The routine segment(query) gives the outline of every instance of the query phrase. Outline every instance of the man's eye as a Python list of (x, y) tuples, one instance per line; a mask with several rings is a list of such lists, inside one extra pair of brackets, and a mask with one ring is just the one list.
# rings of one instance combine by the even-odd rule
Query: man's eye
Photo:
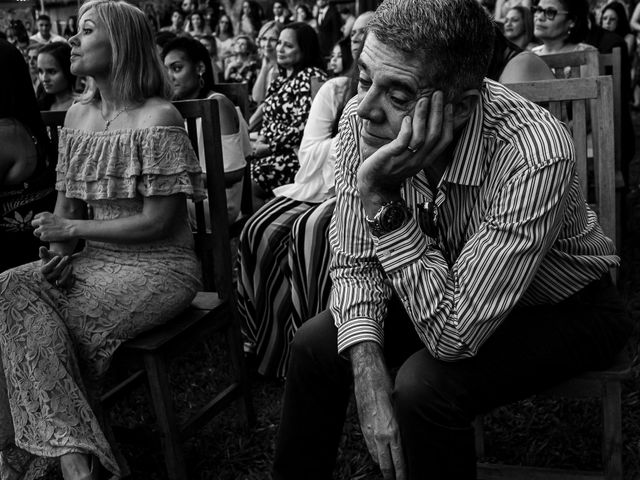
[(363, 88), (364, 89), (368, 89), (372, 84), (371, 80), (362, 78), (359, 78), (359, 86)]
[(409, 100), (404, 97), (393, 95), (391, 95), (390, 98), (392, 101), (393, 102), (399, 105), (405, 105), (407, 104)]

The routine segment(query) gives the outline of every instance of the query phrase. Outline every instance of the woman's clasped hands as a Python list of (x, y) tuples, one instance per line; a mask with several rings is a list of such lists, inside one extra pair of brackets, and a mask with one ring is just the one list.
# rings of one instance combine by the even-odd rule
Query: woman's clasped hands
[[(42, 245), (39, 250), (39, 257), (41, 260), (41, 266), (40, 271), (47, 281), (59, 288), (70, 288), (74, 282), (73, 268), (71, 263), (72, 259), (72, 255), (64, 255), (48, 249)], [(73, 239), (71, 232), (71, 223), (69, 220), (48, 212), (37, 213), (32, 222), (34, 229), (34, 235), (43, 241), (54, 242), (61, 242)]]
[(70, 255), (61, 255), (42, 246), (39, 250), (39, 256), (41, 260), (41, 264), (40, 271), (46, 280), (57, 287), (65, 289), (72, 287), (75, 279), (73, 273), (73, 267), (71, 262), (73, 257)]

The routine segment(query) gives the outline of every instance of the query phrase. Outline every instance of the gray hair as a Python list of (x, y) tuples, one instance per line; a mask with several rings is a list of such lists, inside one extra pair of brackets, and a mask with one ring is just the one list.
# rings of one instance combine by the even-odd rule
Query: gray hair
[(430, 87), (442, 90), (450, 99), (470, 88), (479, 88), (491, 62), (495, 34), (492, 21), (486, 12), (476, 0), (384, 0), (368, 24), (368, 34), (374, 34), (377, 40), (418, 60), (425, 66), (425, 71)]

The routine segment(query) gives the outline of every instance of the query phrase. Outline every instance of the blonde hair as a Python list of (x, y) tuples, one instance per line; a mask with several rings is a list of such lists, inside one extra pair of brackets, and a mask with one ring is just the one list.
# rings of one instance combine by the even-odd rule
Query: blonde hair
[[(117, 90), (124, 102), (138, 103), (155, 96), (168, 99), (172, 96), (172, 88), (155, 47), (153, 32), (145, 14), (138, 8), (124, 1), (118, 0), (90, 0), (82, 5), (79, 11), (79, 18), (92, 9), (107, 33), (111, 47), (111, 83), (117, 86)], [(100, 98), (100, 93), (93, 79), (89, 78), (81, 98), (81, 103), (90, 103)]]

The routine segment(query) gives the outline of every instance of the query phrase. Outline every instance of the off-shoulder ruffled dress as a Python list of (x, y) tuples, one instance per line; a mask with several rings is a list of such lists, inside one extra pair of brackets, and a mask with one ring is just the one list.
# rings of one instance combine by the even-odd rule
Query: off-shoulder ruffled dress
[[(125, 341), (148, 329), (168, 321), (189, 304), (200, 285), (200, 268), (193, 249), (193, 239), (186, 214), (175, 226), (168, 239), (141, 244), (121, 244), (87, 241), (84, 249), (73, 261), (75, 284), (69, 290), (61, 290), (47, 282), (39, 271), (40, 261), (24, 265), (0, 274), (0, 394), (0, 478), (4, 478), (8, 467), (25, 474), (18, 478), (37, 478), (56, 457), (73, 452), (87, 452), (95, 456), (114, 478), (122, 476), (126, 467), (117, 461), (94, 409), (102, 378), (116, 349)], [(142, 210), (144, 197), (181, 194), (202, 199), (205, 195), (200, 167), (184, 130), (179, 127), (151, 127), (143, 129), (100, 132), (66, 129), (61, 130), (56, 188), (68, 197), (85, 200), (93, 209), (95, 219), (106, 220), (134, 215)]]

